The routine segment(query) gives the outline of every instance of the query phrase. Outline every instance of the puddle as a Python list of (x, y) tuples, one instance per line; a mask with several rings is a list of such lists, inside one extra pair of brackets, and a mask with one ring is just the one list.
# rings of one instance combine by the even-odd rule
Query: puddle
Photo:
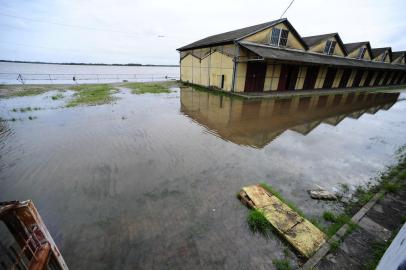
[[(338, 189), (340, 182), (353, 186), (367, 182), (386, 166), (393, 162), (396, 149), (406, 143), (406, 93), (383, 93), (360, 96), (319, 96), (307, 99), (248, 101), (183, 88), (169, 94), (134, 95), (123, 89), (115, 95), (120, 98), (112, 104), (61, 108), (73, 93), (61, 92), (67, 97), (52, 101), (53, 91), (36, 96), (0, 99), (0, 118), (7, 119), (14, 117), (25, 117), (24, 121), (7, 121), (0, 124), (0, 200), (20, 200), (33, 199), (71, 269), (164, 269), (205, 269), (210, 268), (245, 269), (272, 268), (272, 259), (283, 257), (283, 245), (277, 237), (266, 239), (251, 233), (246, 222), (247, 209), (236, 199), (236, 193), (244, 186), (260, 182), (271, 184), (287, 199), (292, 201), (308, 215), (319, 215), (334, 204), (311, 200), (306, 191), (318, 184), (329, 190)], [(12, 108), (22, 108), (26, 106), (43, 108), (29, 113), (13, 112)], [(26, 119), (29, 115), (39, 117), (31, 121)]]

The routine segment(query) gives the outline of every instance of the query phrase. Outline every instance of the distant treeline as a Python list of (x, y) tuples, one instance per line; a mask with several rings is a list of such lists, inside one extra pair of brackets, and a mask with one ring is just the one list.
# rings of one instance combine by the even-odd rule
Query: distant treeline
[(0, 60), (0, 62), (20, 63), (40, 64), (46, 64), (65, 65), (85, 65), (104, 66), (148, 66), (167, 67), (177, 67), (180, 65), (164, 65), (144, 64), (133, 63), (121, 64), (115, 64), (95, 63), (58, 63), (50, 62), (30, 61), (20, 61), (4, 60)]

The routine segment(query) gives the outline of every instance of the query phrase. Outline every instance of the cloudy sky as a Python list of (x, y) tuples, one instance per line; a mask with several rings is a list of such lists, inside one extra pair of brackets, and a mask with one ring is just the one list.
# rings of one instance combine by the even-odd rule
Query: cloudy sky
[[(252, 0), (248, 1), (236, 0), (212, 0), (196, 1), (184, 0), (160, 1), (118, 0), (0, 0), (0, 59), (38, 61), (65, 62), (132, 63), (155, 64), (177, 64), (179, 58), (176, 48), (210, 35), (272, 20), (279, 18), (291, 0)], [(406, 50), (406, 21), (404, 13), (406, 9), (406, 0), (375, 0), (371, 1), (361, 0), (295, 0), (285, 16), (302, 36), (338, 32), (345, 43), (370, 40), (372, 47), (391, 46), (393, 50)]]

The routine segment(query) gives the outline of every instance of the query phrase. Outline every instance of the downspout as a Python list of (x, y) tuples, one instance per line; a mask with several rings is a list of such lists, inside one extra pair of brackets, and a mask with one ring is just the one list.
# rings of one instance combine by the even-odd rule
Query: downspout
[(237, 71), (239, 55), (239, 44), (236, 42), (234, 42), (235, 46), (235, 51), (233, 61), (233, 72), (232, 87), (231, 91), (234, 92), (235, 92), (235, 86), (237, 78)]

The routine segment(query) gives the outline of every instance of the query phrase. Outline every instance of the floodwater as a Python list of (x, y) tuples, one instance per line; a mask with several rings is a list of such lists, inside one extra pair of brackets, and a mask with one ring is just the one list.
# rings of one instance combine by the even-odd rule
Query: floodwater
[(20, 63), (0, 62), (0, 84), (19, 84), (23, 82), (26, 84), (56, 84), (95, 83), (107, 83), (127, 81), (160, 81), (168, 79), (179, 79), (179, 67), (157, 66), (106, 66), (84, 65), (68, 65), (46, 64)]
[[(236, 198), (237, 192), (245, 185), (264, 182), (273, 186), (310, 216), (319, 216), (327, 209), (334, 207), (333, 203), (316, 201), (309, 198), (307, 190), (319, 185), (332, 191), (339, 188), (340, 183), (347, 183), (353, 187), (367, 182), (386, 166), (395, 162), (395, 150), (406, 142), (406, 92), (390, 93), (329, 95), (278, 100), (246, 101), (185, 88), (175, 88), (173, 93), (154, 95), (133, 95), (123, 88), (117, 95), (120, 99), (114, 104), (68, 108), (62, 107), (72, 93), (65, 92), (65, 99), (55, 101), (51, 99), (52, 92), (30, 97), (19, 97), (0, 100), (0, 117), (17, 121), (2, 121), (0, 131), (0, 200), (33, 200), (71, 269), (274, 269), (272, 259), (283, 258), (284, 244), (275, 236), (268, 239), (250, 232), (246, 220), (248, 210)], [(41, 108), (41, 110), (22, 113), (11, 110), (28, 106)], [(29, 116), (38, 117), (29, 121)]]

